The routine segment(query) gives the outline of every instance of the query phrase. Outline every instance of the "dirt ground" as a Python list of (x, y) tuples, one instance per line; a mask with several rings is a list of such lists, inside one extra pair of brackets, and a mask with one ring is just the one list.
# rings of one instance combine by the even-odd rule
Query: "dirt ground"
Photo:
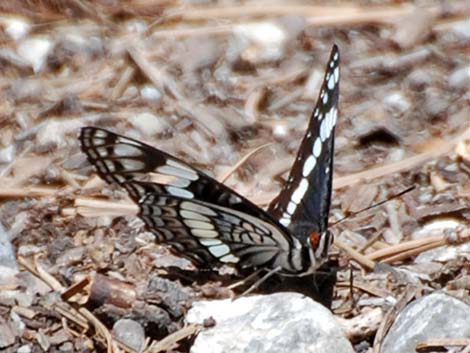
[[(470, 203), (470, 6), (467, 1), (362, 1), (355, 4), (338, 1), (306, 2), (133, 0), (125, 2), (107, 1), (13, 1), (0, 4), (0, 221), (12, 241), (19, 274), (5, 271), (0, 278), (0, 350), (7, 352), (137, 352), (117, 338), (115, 323), (125, 316), (143, 327), (147, 352), (188, 352), (194, 333), (205, 328), (184, 324), (184, 315), (193, 300), (201, 298), (225, 298), (233, 295), (226, 277), (208, 276), (195, 282), (193, 265), (153, 241), (124, 191), (100, 181), (80, 151), (77, 137), (81, 126), (100, 126), (143, 141), (179, 157), (229, 185), (260, 206), (266, 206), (282, 186), (308, 122), (332, 44), (338, 44), (341, 54), (340, 115), (336, 132), (335, 173), (330, 222), (336, 240), (331, 252), (340, 263), (331, 309), (343, 322), (357, 352), (377, 352), (394, 314), (410, 300), (442, 288), (470, 303), (468, 252), (460, 254), (458, 245), (469, 241)], [(396, 276), (396, 269), (405, 270), (408, 276)]]

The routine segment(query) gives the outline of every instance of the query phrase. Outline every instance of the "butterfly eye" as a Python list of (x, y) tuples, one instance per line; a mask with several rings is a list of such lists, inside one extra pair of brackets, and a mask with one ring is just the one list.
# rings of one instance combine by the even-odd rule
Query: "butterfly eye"
[(320, 244), (320, 240), (321, 240), (320, 234), (316, 232), (312, 232), (311, 234), (310, 232), (309, 239), (311, 247), (315, 250), (317, 250)]

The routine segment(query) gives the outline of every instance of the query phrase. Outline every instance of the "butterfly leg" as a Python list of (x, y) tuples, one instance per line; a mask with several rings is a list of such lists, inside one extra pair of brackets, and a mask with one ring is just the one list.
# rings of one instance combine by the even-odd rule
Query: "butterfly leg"
[(237, 297), (242, 297), (250, 293), (256, 289), (265, 281), (270, 277), (280, 271), (282, 269), (280, 266), (273, 269), (268, 272), (262, 277), (258, 280), (246, 290), (239, 296)]
[(256, 278), (263, 270), (264, 272), (264, 268), (260, 268), (245, 278), (228, 286), (228, 289), (233, 289), (238, 287), (244, 285), (249, 282), (254, 278)]

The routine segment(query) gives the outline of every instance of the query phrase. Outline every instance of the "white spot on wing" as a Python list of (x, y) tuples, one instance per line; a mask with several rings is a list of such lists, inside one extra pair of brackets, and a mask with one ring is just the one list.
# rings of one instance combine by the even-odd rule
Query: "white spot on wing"
[[(307, 177), (311, 172), (315, 166), (316, 162), (316, 158), (312, 155), (311, 155), (305, 160), (304, 164), (302, 174), (304, 177)], [(318, 138), (317, 139), (318, 141)]]
[(103, 148), (97, 148), (96, 151), (100, 157), (104, 157), (103, 158), (108, 156), (108, 154), (107, 149)]
[(327, 86), (329, 90), (333, 90), (333, 89), (335, 85), (335, 79), (334, 75), (330, 75), (328, 79), (328, 81)]
[(319, 154), (320, 155), (322, 147), (322, 144), (320, 138), (317, 137), (313, 146), (313, 151), (314, 156), (318, 158)]
[(184, 202), (181, 204), (181, 208), (184, 209), (197, 212), (208, 216), (216, 216), (217, 214), (216, 212), (205, 206), (201, 205), (191, 202)]
[(204, 245), (210, 247), (208, 246), (213, 246), (218, 245), (223, 243), (218, 239), (199, 239), (200, 243)]
[(208, 217), (204, 216), (199, 213), (185, 210), (181, 210), (180, 213), (180, 215), (184, 218), (189, 219), (198, 220), (206, 222), (210, 222), (210, 220)]
[(229, 254), (224, 256), (219, 259), (221, 262), (228, 263), (237, 263), (239, 262), (239, 258), (234, 256), (235, 255)]
[(96, 154), (95, 150), (91, 149), (88, 149), (87, 152), (90, 156), (93, 159), (97, 159), (98, 157), (97, 152)]
[(322, 96), (322, 101), (324, 105), (327, 104), (328, 100), (328, 92), (325, 91), (323, 97)]
[(303, 178), (302, 179), (297, 188), (292, 195), (292, 201), (293, 201), (297, 204), (299, 204), (308, 188), (308, 183), (307, 179)]
[[(131, 145), (136, 146), (140, 146), (140, 143), (127, 139), (128, 138), (117, 137), (115, 141), (116, 144), (120, 143), (123, 144)], [(103, 137), (105, 137), (104, 135)]]
[(127, 172), (128, 171), (137, 171), (141, 170), (145, 168), (145, 163), (142, 162), (138, 160), (132, 159), (123, 158), (118, 161), (123, 165)]
[(287, 209), (287, 214), (288, 212), (291, 216), (293, 214), (297, 206), (294, 202), (290, 201), (288, 204)]
[(105, 139), (109, 136), (108, 132), (101, 130), (92, 130), (94, 131), (89, 131), (93, 138)]
[(103, 163), (107, 169), (111, 172), (114, 172), (115, 170), (115, 166), (113, 162), (108, 160), (103, 160)]
[(195, 236), (199, 238), (199, 237), (204, 238), (214, 238), (218, 237), (219, 233), (218, 232), (214, 230), (200, 229), (191, 229), (191, 233)]
[(168, 175), (173, 176), (181, 177), (182, 178), (192, 180), (196, 180), (198, 179), (198, 175), (194, 172), (193, 171), (189, 171), (186, 169), (182, 169), (180, 168), (167, 165), (163, 165), (165, 166), (158, 167), (157, 170), (159, 173)]
[(230, 253), (230, 249), (227, 245), (223, 244), (219, 245), (209, 247), (209, 251), (216, 257), (220, 257), (219, 258), (229, 253)]
[(198, 229), (202, 229), (213, 230), (214, 228), (214, 226), (210, 223), (200, 221), (192, 220), (184, 219), (186, 220), (183, 220), (186, 225), (187, 226), (192, 229), (194, 228)]
[(324, 142), (326, 139), (326, 119), (324, 119), (321, 123), (319, 135), (322, 142)]
[(281, 218), (279, 222), (284, 226), (287, 227), (290, 223), (291, 219), (290, 221), (290, 218), (284, 217), (282, 218)]
[(169, 180), (166, 184), (177, 187), (182, 188), (184, 188), (190, 185), (191, 183), (191, 181), (187, 179), (185, 179), (173, 177), (173, 179)]
[(338, 83), (339, 79), (339, 67), (336, 67), (334, 71), (335, 83)]
[(185, 189), (180, 188), (172, 186), (166, 186), (165, 188), (170, 194), (178, 197), (187, 198), (192, 198), (194, 197), (193, 193)]
[(134, 146), (130, 146), (126, 144), (118, 144), (113, 146), (113, 152), (116, 156), (123, 157), (136, 157), (142, 155), (142, 152), (138, 148)]

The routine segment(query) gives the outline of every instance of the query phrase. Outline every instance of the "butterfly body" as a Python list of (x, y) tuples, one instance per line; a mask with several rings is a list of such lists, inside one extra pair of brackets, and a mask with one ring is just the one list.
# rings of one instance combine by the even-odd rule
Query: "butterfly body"
[(188, 258), (200, 267), (211, 268), (224, 264), (233, 266), (240, 270), (264, 268), (270, 270), (277, 269), (281, 274), (289, 276), (300, 276), (312, 273), (326, 260), (328, 248), (332, 240), (327, 227), (330, 201), (333, 163), (334, 133), (338, 112), (337, 105), (339, 93), (339, 50), (334, 46), (330, 57), (321, 91), (309, 124), (308, 131), (301, 144), (298, 154), (284, 188), (265, 211), (238, 193), (188, 164), (164, 152), (144, 143), (96, 127), (86, 127), (81, 130), (80, 139), (82, 149), (101, 177), (109, 183), (118, 184), (127, 190), (130, 196), (139, 207), (139, 216), (154, 235), (157, 242), (169, 245), (180, 254)]

